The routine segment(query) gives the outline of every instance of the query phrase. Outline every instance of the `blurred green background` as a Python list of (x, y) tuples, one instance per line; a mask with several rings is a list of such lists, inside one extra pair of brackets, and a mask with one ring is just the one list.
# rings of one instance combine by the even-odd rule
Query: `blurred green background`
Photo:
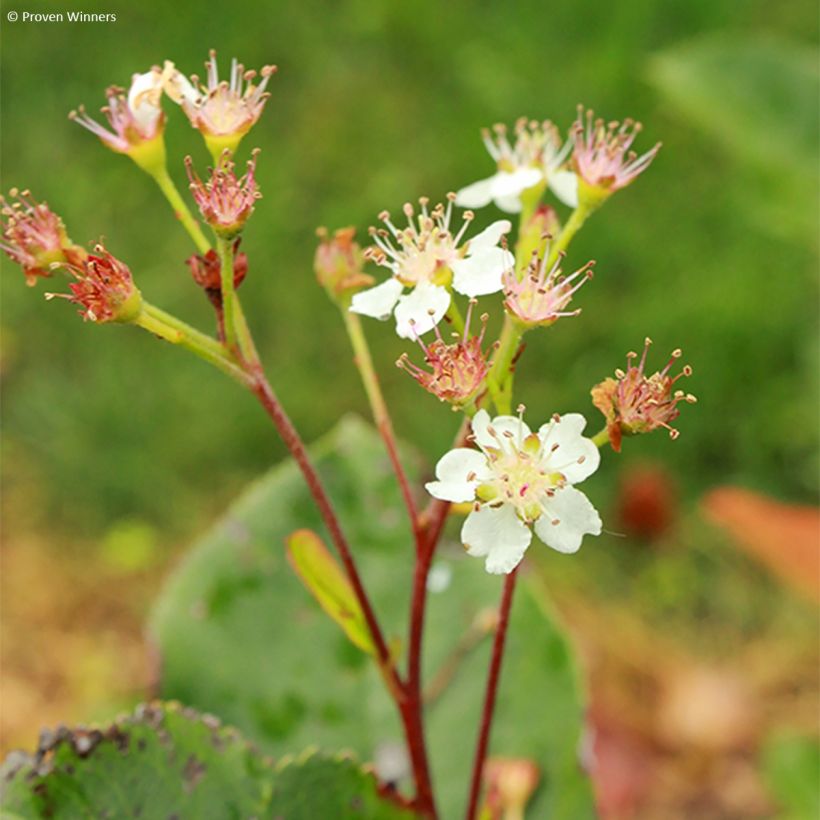
[[(807, 0), (691, 0), (665, 3), (642, 0), (375, 3), (370, 0), (153, 4), (93, 3), (85, 11), (117, 12), (116, 24), (8, 23), (5, 11), (35, 6), (8, 0), (2, 14), (3, 188), (27, 187), (62, 215), (76, 243), (104, 238), (111, 251), (129, 264), (146, 298), (206, 329), (213, 320), (183, 261), (194, 250), (151, 180), (65, 117), (80, 102), (95, 112), (109, 83), (127, 85), (131, 74), (170, 58), (186, 73), (200, 73), (209, 48), (216, 47), (224, 69), (235, 54), (249, 67), (277, 63), (267, 110), (241, 148), (262, 147), (257, 175), (264, 195), (242, 241), (251, 269), (241, 293), (273, 382), (308, 441), (320, 436), (348, 409), (367, 413), (340, 321), (311, 273), (316, 226), (357, 225), (362, 236), (379, 211), (425, 195), (438, 198), (492, 172), (478, 129), (524, 115), (568, 126), (580, 101), (607, 118), (636, 117), (646, 125), (637, 150), (665, 143), (651, 170), (596, 214), (572, 246), (568, 266), (597, 259), (596, 277), (576, 298), (585, 313), (532, 337), (518, 373), (520, 396), (533, 420), (557, 411), (581, 411), (599, 428), (588, 392), (649, 335), (655, 340), (651, 363), (661, 366), (672, 348), (681, 347), (695, 374), (687, 385), (700, 403), (683, 409), (677, 443), (660, 434), (629, 441), (621, 459), (606, 458), (588, 493), (603, 510), (611, 508), (620, 470), (644, 461), (663, 462), (685, 504), (693, 505), (709, 488), (728, 483), (758, 490), (783, 501), (813, 503), (817, 492), (817, 8)], [(99, 550), (130, 559), (177, 549), (211, 522), (245, 483), (281, 458), (283, 450), (254, 400), (207, 366), (130, 328), (84, 326), (69, 305), (45, 301), (4, 258), (2, 282), (3, 380), (3, 508), (7, 544), (34, 537), (89, 556)], [(456, 422), (452, 415), (392, 365), (404, 348), (389, 323), (365, 323), (400, 436), (417, 444), (431, 464), (448, 447)], [(168, 107), (167, 138), (173, 176), (183, 185), (182, 157), (190, 152), (201, 169), (209, 162), (203, 143), (180, 111)], [(712, 569), (688, 566), (689, 575), (666, 578), (665, 585), (700, 584)], [(65, 11), (64, 4), (37, 2), (37, 11)], [(704, 542), (697, 526), (683, 541)], [(498, 216), (489, 208), (478, 215), (483, 224)]]

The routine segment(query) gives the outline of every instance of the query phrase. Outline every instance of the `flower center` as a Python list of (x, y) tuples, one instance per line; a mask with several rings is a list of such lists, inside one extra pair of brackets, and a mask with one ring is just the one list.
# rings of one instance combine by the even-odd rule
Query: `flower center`
[(564, 480), (558, 473), (553, 473), (546, 469), (546, 465), (542, 455), (538, 453), (532, 454), (517, 449), (512, 452), (496, 451), (490, 454), (490, 466), (494, 476), (479, 487), (479, 497), (491, 501), (502, 501), (513, 506), (520, 517), (527, 523), (532, 523), (543, 514), (543, 502)]

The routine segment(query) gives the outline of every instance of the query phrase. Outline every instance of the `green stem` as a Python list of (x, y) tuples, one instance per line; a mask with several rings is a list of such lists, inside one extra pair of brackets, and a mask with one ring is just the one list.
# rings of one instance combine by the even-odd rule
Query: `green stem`
[(592, 212), (588, 205), (584, 204), (579, 204), (572, 213), (569, 219), (556, 239), (550, 244), (547, 265), (548, 270), (553, 265), (559, 254), (567, 248), (577, 232), (578, 232)]
[(171, 343), (189, 351), (216, 367), (246, 387), (252, 387), (253, 380), (226, 352), (216, 341), (150, 304), (143, 302), (143, 309), (134, 323), (149, 332)]
[(610, 439), (608, 429), (609, 428), (605, 427), (591, 438), (594, 444), (600, 448), (605, 446), (610, 443)]
[(360, 374), (375, 422), (383, 439), (401, 490), (404, 501), (411, 523), (417, 551), (421, 549), (422, 532), (417, 508), (409, 481), (400, 460), (391, 418), (379, 384), (366, 338), (364, 334), (358, 314), (350, 312), (345, 305), (340, 305), (342, 315), (354, 354), (354, 362)]
[(211, 248), (210, 243), (204, 234), (199, 224), (194, 218), (164, 166), (154, 171), (149, 171), (160, 189), (168, 200), (175, 214), (192, 239), (201, 254), (206, 254)]
[(217, 239), (217, 250), (220, 262), (220, 275), (225, 344), (229, 350), (237, 350), (237, 316), (234, 281), (234, 262), (233, 241), (220, 236)]
[(487, 380), (490, 393), (498, 413), (507, 414), (511, 413), (512, 395), (512, 363), (523, 335), (523, 329), (508, 313), (505, 318), (499, 342), (499, 347), (494, 358)]
[(460, 336), (464, 333), (465, 323), (460, 311), (451, 292), (451, 300), (445, 316), (451, 323), (454, 329)]

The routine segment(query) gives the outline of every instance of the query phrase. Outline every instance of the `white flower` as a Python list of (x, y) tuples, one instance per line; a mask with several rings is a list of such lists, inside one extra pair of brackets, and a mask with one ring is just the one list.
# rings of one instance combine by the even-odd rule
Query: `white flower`
[(174, 65), (168, 62), (165, 69), (153, 68), (145, 73), (133, 75), (131, 84), (127, 93), (119, 87), (112, 86), (106, 91), (108, 105), (102, 109), (112, 129), (107, 129), (88, 116), (83, 107), (70, 113), (69, 117), (93, 133), (109, 148), (120, 153), (128, 153), (134, 148), (157, 137), (165, 126), (161, 103), (161, 97)]
[(497, 174), (474, 183), (457, 192), (456, 204), (463, 207), (478, 208), (488, 205), (492, 200), (501, 210), (512, 213), (521, 212), (521, 195), (528, 189), (548, 181), (552, 188), (557, 185), (559, 198), (563, 201), (562, 184), (566, 184), (565, 172), (557, 171), (566, 158), (571, 146), (571, 141), (567, 141), (562, 147), (559, 132), (553, 124), (547, 121), (542, 123), (521, 118), (515, 125), (515, 141), (512, 145), (507, 136), (507, 128), (499, 124), (494, 127), (494, 134), (486, 129), (482, 132), (482, 138), (488, 151), (497, 164)]
[(573, 553), (579, 550), (584, 534), (600, 535), (602, 524), (599, 515), (585, 495), (573, 487), (595, 472), (601, 459), (598, 448), (591, 440), (581, 435), (586, 423), (580, 414), (556, 415), (534, 434), (519, 416), (499, 416), (491, 421), (488, 413), (481, 409), (472, 420), (473, 439), (480, 449), (458, 448), (446, 453), (436, 465), (436, 481), (426, 483), (426, 490), (436, 498), (455, 503), (475, 502), (475, 506), (463, 525), (461, 538), (469, 555), (485, 557), (486, 571), (497, 574), (509, 573), (519, 564), (532, 539), (531, 525), (540, 540), (559, 552)]
[[(512, 229), (508, 220), (497, 221), (473, 238), (462, 243), (463, 236), (473, 218), (472, 212), (465, 212), (462, 225), (455, 235), (450, 231), (454, 195), (449, 195), (447, 206), (439, 205), (429, 212), (427, 198), (420, 199), (420, 213), (416, 215), (411, 204), (406, 204), (403, 209), (408, 221), (407, 228), (397, 229), (386, 211), (379, 215), (387, 228), (370, 230), (376, 247), (366, 250), (365, 256), (392, 271), (393, 277), (374, 287), (354, 294), (350, 311), (383, 320), (395, 315), (397, 334), (404, 338), (416, 338), (433, 329), (443, 317), (450, 306), (451, 296), (448, 286), (469, 298), (501, 291), (503, 273), (514, 265), (514, 256), (504, 248), (498, 246), (502, 236)], [(405, 288), (413, 288), (409, 293), (404, 293)]]

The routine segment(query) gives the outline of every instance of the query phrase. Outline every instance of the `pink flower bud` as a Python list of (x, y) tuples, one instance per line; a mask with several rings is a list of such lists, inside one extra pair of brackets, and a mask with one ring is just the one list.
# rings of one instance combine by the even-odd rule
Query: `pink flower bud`
[(350, 227), (336, 230), (331, 238), (326, 229), (321, 228), (316, 231), (321, 241), (314, 256), (314, 269), (320, 284), (335, 298), (355, 290), (372, 285), (374, 279), (362, 271), (364, 256), (360, 247), (354, 240), (355, 228)]

